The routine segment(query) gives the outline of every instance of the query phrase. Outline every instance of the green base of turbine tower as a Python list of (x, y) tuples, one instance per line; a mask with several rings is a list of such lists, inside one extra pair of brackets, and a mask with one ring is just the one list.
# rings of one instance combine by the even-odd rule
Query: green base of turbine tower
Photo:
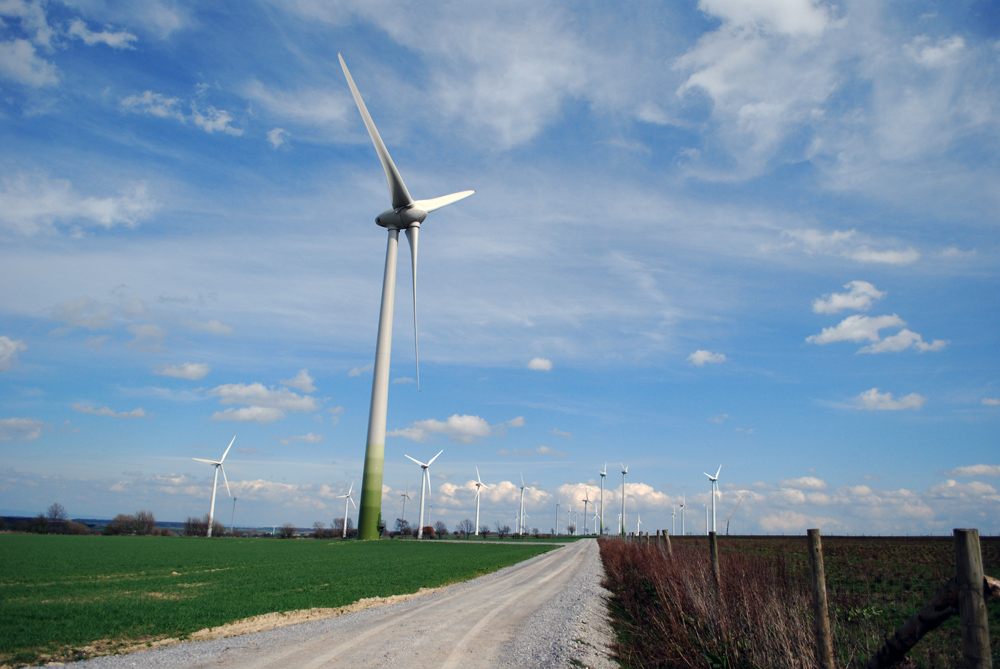
[(381, 515), (381, 503), (383, 479), (384, 444), (368, 444), (366, 454), (359, 511), (357, 539), (362, 540), (376, 540), (380, 539), (379, 522)]

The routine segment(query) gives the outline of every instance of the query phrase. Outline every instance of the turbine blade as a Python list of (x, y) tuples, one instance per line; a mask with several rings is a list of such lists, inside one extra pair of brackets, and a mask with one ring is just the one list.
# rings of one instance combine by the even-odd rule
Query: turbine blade
[(428, 467), (443, 453), (443, 449), (437, 454), (428, 462), (426, 466)]
[(425, 477), (428, 490), (428, 493), (432, 493), (432, 489), (431, 482), (429, 474), (429, 469), (425, 467), (424, 470)]
[(347, 498), (351, 505), (356, 509), (358, 508), (353, 499), (354, 498), (349, 497)]
[(220, 469), (223, 475), (224, 481), (226, 485), (229, 496), (232, 497), (231, 489), (230, 489), (224, 468), (221, 463), (218, 466)]
[(429, 466), (423, 463), (410, 456), (404, 454), (404, 456), (422, 467), (424, 467)]
[(420, 389), (419, 362), (419, 351), (417, 331), (417, 291), (416, 287), (417, 275), (418, 241), (419, 225), (413, 225), (405, 230), (411, 253), (412, 278), (413, 300), (414, 332), (416, 368), (416, 380), (418, 393)]
[(721, 465), (722, 467), (721, 463), (718, 469), (715, 478), (716, 480), (719, 476), (720, 471), (721, 473)]
[(222, 464), (218, 462), (205, 459), (197, 458), (193, 458), (193, 460), (201, 462), (203, 462), (215, 465), (220, 464)]
[(393, 208), (397, 209), (408, 205), (413, 202), (398, 171), (393, 162), (380, 136), (350, 73), (342, 56), (338, 52), (338, 57), (354, 98), (386, 174)]
[(224, 454), (220, 460), (220, 464), (224, 461), (235, 440), (236, 437), (234, 436), (230, 444), (227, 448)]
[(480, 474), (478, 470), (478, 467), (476, 466), (477, 477), (477, 481), (481, 484), (482, 484)]
[(352, 483), (349, 489), (348, 496), (350, 496), (353, 490), (353, 485), (354, 481), (352, 479)]
[(414, 202), (414, 207), (424, 211), (429, 212), (433, 211), (465, 198), (475, 193), (473, 189), (435, 198), (423, 200), (418, 200)]

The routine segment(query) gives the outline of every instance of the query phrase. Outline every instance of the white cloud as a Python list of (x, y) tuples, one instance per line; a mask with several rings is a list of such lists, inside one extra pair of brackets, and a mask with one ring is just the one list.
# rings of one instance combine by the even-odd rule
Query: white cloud
[(81, 413), (102, 416), (118, 418), (135, 418), (144, 417), (147, 413), (141, 408), (137, 408), (131, 411), (125, 412), (116, 412), (108, 407), (104, 407), (100, 409), (96, 409), (88, 405), (80, 403), (75, 403), (72, 407), (74, 411)]
[(231, 408), (215, 413), (211, 416), (211, 420), (220, 420), (248, 422), (257, 422), (261, 424), (267, 424), (285, 418), (285, 413), (281, 409), (270, 407), (250, 406), (237, 409)]
[(944, 474), (947, 476), (966, 477), (1000, 477), (1000, 465), (996, 465), (978, 464), (979, 465), (964, 466), (958, 467)]
[(904, 328), (897, 334), (860, 349), (859, 353), (870, 353), (899, 352), (911, 347), (915, 348), (920, 352), (937, 351), (942, 349), (949, 343), (945, 340), (935, 340), (930, 343), (924, 342), (921, 335)]
[(386, 436), (399, 436), (421, 443), (426, 441), (436, 434), (446, 434), (453, 442), (466, 444), (473, 443), (478, 439), (490, 436), (492, 429), (486, 420), (478, 416), (455, 414), (443, 422), (433, 419), (418, 421), (406, 428), (389, 432)]
[(360, 367), (355, 367), (351, 369), (348, 373), (348, 377), (356, 377), (361, 375), (373, 369), (373, 362), (368, 364)]
[(92, 330), (111, 327), (112, 321), (112, 312), (108, 307), (89, 297), (84, 297), (64, 302), (55, 306), (51, 310), (52, 316), (67, 323), (70, 327), (82, 327)]
[(279, 440), (282, 445), (290, 445), (295, 441), (303, 441), (309, 443), (318, 443), (322, 441), (324, 435), (315, 435), (311, 432), (301, 436), (293, 436)]
[(234, 119), (233, 115), (229, 111), (217, 109), (213, 106), (208, 106), (205, 112), (201, 112), (194, 102), (190, 103), (191, 114), (185, 114), (183, 109), (184, 104), (181, 99), (167, 96), (147, 90), (140, 94), (128, 96), (121, 100), (122, 107), (133, 113), (149, 115), (160, 118), (169, 118), (185, 123), (189, 121), (209, 134), (216, 132), (222, 132), (236, 136), (241, 136), (245, 130), (230, 126)]
[(913, 248), (903, 249), (873, 249), (869, 243), (861, 240), (854, 229), (827, 233), (816, 229), (783, 230), (783, 235), (793, 241), (779, 248), (797, 248), (809, 255), (821, 255), (847, 258), (863, 263), (875, 264), (908, 265), (920, 259), (920, 253)]
[(542, 371), (549, 371), (554, 367), (551, 360), (539, 357), (534, 357), (527, 365), (527, 369)]
[(514, 418), (507, 421), (505, 426), (514, 428), (523, 427), (525, 424), (525, 420), (523, 416), (519, 416)]
[(719, 364), (727, 360), (725, 354), (719, 353), (715, 353), (705, 350), (697, 350), (686, 358), (692, 365), (702, 367), (706, 364)]
[(984, 483), (975, 481), (967, 483), (960, 483), (954, 480), (949, 479), (937, 485), (933, 486), (929, 489), (929, 493), (933, 496), (944, 498), (958, 498), (977, 499), (985, 497), (992, 497), (994, 501), (1000, 501), (996, 496), (997, 492), (996, 488)]
[(127, 327), (128, 331), (133, 334), (134, 339), (126, 344), (127, 346), (141, 350), (154, 351), (158, 351), (162, 349), (162, 345), (167, 333), (165, 329), (155, 324), (143, 324), (139, 325), (131, 325)]
[(907, 324), (895, 314), (872, 317), (858, 314), (847, 317), (842, 322), (835, 326), (823, 329), (819, 335), (813, 335), (806, 338), (807, 342), (821, 345), (843, 341), (849, 341), (856, 342), (865, 341), (880, 342), (879, 330), (891, 327), (902, 327)]
[(818, 36), (830, 25), (831, 19), (827, 8), (815, 0), (699, 0), (698, 6), (702, 11), (720, 18), (726, 25), (761, 29), (774, 33), (793, 36), (797, 35)]
[(219, 131), (235, 136), (242, 136), (244, 129), (235, 128), (230, 125), (235, 118), (230, 113), (224, 110), (219, 110), (214, 107), (210, 106), (204, 114), (198, 111), (193, 102), (190, 109), (192, 109), (191, 118), (196, 126), (204, 130), (209, 134)]
[(404, 384), (415, 383), (414, 379), (410, 377), (402, 376), (404, 377), (398, 377), (393, 379), (391, 383), (396, 384)]
[(198, 321), (190, 319), (183, 322), (182, 325), (192, 330), (216, 334), (223, 334), (227, 335), (234, 333), (234, 327), (222, 323), (214, 319), (207, 321)]
[(97, 226), (109, 229), (117, 225), (131, 228), (150, 218), (160, 205), (147, 194), (145, 184), (136, 184), (125, 189), (117, 196), (103, 197), (83, 197), (75, 192), (70, 182), (65, 180), (52, 180), (43, 175), (19, 173), (5, 174), (0, 181), (0, 223), (10, 230), (26, 235), (53, 232), (56, 224)]
[(190, 380), (198, 380), (204, 377), (211, 371), (211, 367), (206, 363), (183, 363), (179, 365), (164, 365), (154, 370), (155, 374)]
[(983, 398), (982, 404), (988, 406), (1000, 406), (1000, 398)]
[(29, 348), (21, 340), (12, 340), (6, 336), (0, 336), (0, 371), (5, 371), (10, 369), (13, 364), (17, 359), (17, 355), (20, 351), (24, 351)]
[(914, 61), (928, 68), (938, 68), (953, 65), (959, 60), (966, 47), (964, 39), (958, 35), (939, 39), (936, 44), (932, 44), (927, 36), (918, 36), (906, 48), (907, 55)]
[(778, 482), (778, 486), (805, 490), (824, 490), (828, 487), (825, 481), (816, 477), (807, 476), (793, 479), (783, 479)]
[(816, 528), (829, 530), (830, 528), (839, 527), (840, 523), (831, 518), (815, 517), (789, 510), (784, 510), (761, 517), (760, 526), (764, 531), (784, 534), (799, 533), (811, 528)]
[(54, 64), (38, 56), (34, 47), (28, 40), (16, 39), (5, 42), (0, 42), (0, 76), (8, 80), (34, 87), (39, 87), (55, 85), (59, 82), (58, 72)]
[(294, 388), (304, 393), (309, 393), (313, 392), (317, 389), (313, 384), (314, 380), (308, 373), (308, 369), (303, 369), (298, 372), (296, 376), (291, 379), (279, 381), (284, 385), (288, 387)]
[(331, 416), (331, 421), (333, 425), (337, 425), (339, 423), (340, 417), (344, 410), (342, 406), (336, 406), (338, 407), (328, 408), (327, 411)]
[(541, 455), (552, 455), (556, 457), (566, 457), (566, 453), (549, 447), (544, 445), (540, 445), (536, 450), (537, 453)]
[(80, 39), (89, 46), (97, 44), (103, 44), (116, 49), (135, 49), (132, 43), (137, 40), (136, 36), (126, 31), (113, 32), (106, 30), (99, 32), (92, 32), (81, 19), (73, 19), (67, 32), (69, 36)]
[(915, 392), (895, 400), (891, 392), (879, 393), (878, 388), (873, 388), (862, 393), (854, 399), (858, 409), (869, 410), (920, 410), (927, 399)]
[(275, 149), (286, 143), (290, 133), (282, 128), (278, 128), (276, 127), (268, 132), (267, 135), (268, 140)]
[(222, 404), (245, 404), (260, 407), (266, 407), (280, 410), (309, 412), (318, 410), (318, 405), (314, 397), (308, 396), (301, 396), (285, 388), (270, 389), (258, 382), (250, 384), (228, 384), (219, 386), (208, 391), (207, 395), (213, 397), (219, 397)]
[(832, 314), (848, 309), (859, 311), (866, 311), (872, 306), (873, 302), (885, 296), (885, 292), (877, 290), (872, 283), (856, 280), (850, 282), (843, 287), (848, 289), (848, 293), (832, 293), (816, 299), (812, 305), (813, 312), (818, 313)]
[(554, 435), (566, 438), (573, 438), (572, 434), (568, 432), (562, 431), (556, 428), (554, 428), (549, 432)]
[(5, 419), (0, 419), (0, 441), (29, 441), (38, 439), (41, 435), (43, 429), (48, 426), (43, 421), (32, 418), (9, 418)]

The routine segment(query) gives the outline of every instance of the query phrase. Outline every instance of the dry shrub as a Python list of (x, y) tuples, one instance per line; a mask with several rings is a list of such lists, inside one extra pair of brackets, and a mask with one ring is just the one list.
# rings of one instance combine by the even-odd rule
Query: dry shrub
[(684, 668), (733, 667), (803, 668), (816, 666), (811, 629), (810, 594), (806, 580), (790, 573), (784, 557), (722, 552), (720, 556), (722, 583), (716, 588), (705, 547), (675, 541), (673, 557), (656, 545), (642, 545), (622, 540), (601, 540), (601, 551), (607, 576), (607, 586), (612, 593), (612, 612), (618, 637), (616, 653), (627, 666)]

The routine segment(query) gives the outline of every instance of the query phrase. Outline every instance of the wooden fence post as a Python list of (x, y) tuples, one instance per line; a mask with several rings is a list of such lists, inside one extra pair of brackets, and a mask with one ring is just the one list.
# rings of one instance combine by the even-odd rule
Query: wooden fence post
[(812, 578), (812, 591), (816, 648), (820, 666), (824, 669), (835, 669), (836, 665), (834, 660), (825, 581), (825, 572), (820, 534), (819, 529), (807, 529), (809, 556)]
[(715, 531), (709, 532), (711, 561), (713, 574), (715, 581), (717, 587), (721, 585), (721, 577), (718, 552), (717, 535)]
[(663, 530), (663, 535), (665, 539), (668, 555), (672, 556), (672, 549), (671, 538), (667, 530)]
[(988, 669), (992, 667), (991, 649), (983, 585), (984, 581), (979, 535), (977, 529), (954, 529), (954, 533), (960, 621), (964, 662), (966, 669)]

